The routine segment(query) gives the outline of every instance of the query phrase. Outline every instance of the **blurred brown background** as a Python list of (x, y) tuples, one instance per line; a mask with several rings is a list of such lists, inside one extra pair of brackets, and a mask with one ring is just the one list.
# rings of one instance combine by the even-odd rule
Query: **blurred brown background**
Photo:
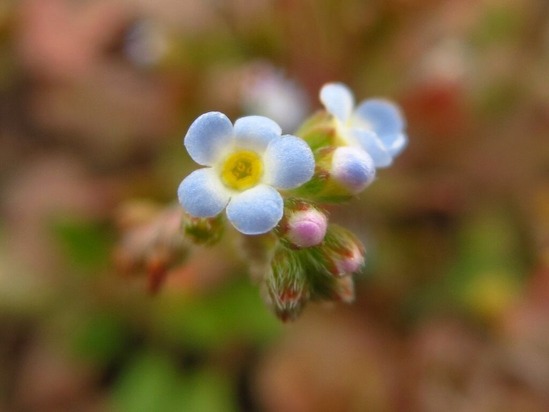
[[(3, 0), (0, 4), (0, 405), (1, 411), (500, 411), (548, 411), (549, 404), (549, 3), (545, 0), (321, 0), (195, 1), (155, 0)], [(219, 110), (234, 118), (246, 114), (270, 114), (290, 133), (304, 117), (321, 107), (316, 94), (324, 81), (344, 81), (354, 90), (357, 100), (382, 95), (398, 102), (407, 116), (410, 144), (392, 168), (379, 171), (377, 182), (349, 205), (332, 211), (333, 219), (358, 232), (368, 249), (366, 270), (357, 278), (357, 302), (349, 306), (308, 306), (302, 318), (289, 325), (280, 325), (264, 305), (228, 241), (213, 248), (185, 249), (186, 263), (173, 268), (156, 296), (148, 295), (141, 257), (153, 264), (163, 248), (152, 250), (148, 239), (160, 232), (172, 247), (178, 229), (168, 209), (181, 179), (194, 167), (180, 143), (191, 121), (204, 111)], [(125, 275), (115, 266), (120, 239), (125, 239)], [(165, 226), (146, 225), (160, 212)]]

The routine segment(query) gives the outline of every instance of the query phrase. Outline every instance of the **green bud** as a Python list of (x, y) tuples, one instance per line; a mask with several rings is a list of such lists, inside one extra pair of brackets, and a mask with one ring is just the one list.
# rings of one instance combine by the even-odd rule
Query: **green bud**
[(309, 297), (307, 285), (307, 280), (302, 263), (298, 254), (289, 249), (279, 247), (275, 253), (272, 260), (270, 269), (266, 275), (264, 281), (264, 285), (266, 290), (268, 301), (277, 317), (284, 322), (294, 320), (300, 315)]
[(185, 236), (195, 244), (206, 245), (212, 245), (218, 242), (222, 238), (224, 231), (224, 223), (222, 214), (211, 218), (198, 218), (187, 215), (183, 225)]
[[(324, 239), (321, 243), (308, 247), (299, 248), (283, 238), (277, 244), (273, 246), (270, 265), (263, 278), (263, 285), (264, 297), (275, 313), (283, 321), (295, 320), (299, 315), (308, 301), (338, 301), (350, 304), (354, 299), (354, 284), (352, 275), (362, 268), (364, 261), (364, 248), (358, 239), (348, 230), (336, 225), (329, 225)], [(291, 199), (289, 202), (293, 211), (313, 206), (300, 200)], [(277, 231), (285, 230), (278, 227)]]
[(306, 120), (298, 130), (295, 135), (305, 140), (314, 152), (324, 147), (333, 146), (336, 144), (336, 131), (334, 122), (332, 117), (327, 111), (319, 111)]
[(334, 276), (341, 277), (355, 273), (361, 270), (364, 264), (365, 256), (365, 249), (363, 245), (353, 233), (346, 229), (337, 225), (330, 225), (323, 244), (322, 245), (322, 258), (325, 265), (329, 272)]
[(158, 292), (170, 270), (183, 262), (187, 255), (190, 245), (181, 232), (181, 226), (185, 220), (179, 204), (161, 208), (151, 204), (138, 201), (127, 204), (122, 207), (118, 217), (120, 228), (122, 232), (122, 237), (114, 252), (115, 263), (119, 270), (126, 274), (146, 273), (149, 291), (153, 293)]

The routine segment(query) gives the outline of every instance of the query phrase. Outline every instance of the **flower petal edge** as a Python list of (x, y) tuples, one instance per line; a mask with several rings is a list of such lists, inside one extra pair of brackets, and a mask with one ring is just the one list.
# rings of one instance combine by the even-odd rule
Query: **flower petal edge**
[(283, 215), (283, 200), (280, 194), (273, 188), (264, 184), (262, 184), (233, 196), (228, 205), (226, 211), (228, 219), (239, 232), (248, 235), (255, 235), (267, 233), (275, 227), (281, 219)]
[(231, 194), (218, 179), (213, 169), (209, 168), (203, 168), (194, 171), (182, 180), (178, 188), (178, 199), (184, 210), (191, 215), (195, 217), (212, 217), (218, 215), (225, 207), (229, 201)]
[(191, 158), (198, 164), (206, 166), (212, 166), (219, 156), (221, 151), (226, 147), (231, 140), (233, 135), (233, 126), (231, 122), (223, 113), (217, 112), (208, 112), (198, 117), (191, 125), (184, 139), (184, 144)]

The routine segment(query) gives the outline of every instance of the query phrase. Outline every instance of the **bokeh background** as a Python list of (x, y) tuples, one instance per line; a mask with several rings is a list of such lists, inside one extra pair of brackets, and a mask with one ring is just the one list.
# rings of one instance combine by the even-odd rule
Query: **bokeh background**
[[(256, 0), (126, 0), (2, 0), (0, 8), (0, 411), (291, 411), (548, 411), (549, 402), (549, 4), (546, 0)], [(178, 239), (178, 208), (171, 209), (179, 181), (194, 167), (181, 143), (189, 124), (201, 113), (219, 109), (234, 119), (245, 114), (270, 114), (290, 133), (304, 117), (320, 108), (317, 93), (323, 82), (338, 80), (349, 84), (358, 99), (384, 95), (400, 104), (408, 120), (409, 148), (358, 199), (332, 212), (332, 218), (359, 233), (368, 250), (366, 270), (358, 276), (354, 305), (309, 305), (299, 321), (281, 325), (264, 305), (235, 247), (225, 240), (213, 248), (190, 248)], [(151, 287), (150, 271), (164, 281)], [(166, 261), (172, 266), (164, 279)]]

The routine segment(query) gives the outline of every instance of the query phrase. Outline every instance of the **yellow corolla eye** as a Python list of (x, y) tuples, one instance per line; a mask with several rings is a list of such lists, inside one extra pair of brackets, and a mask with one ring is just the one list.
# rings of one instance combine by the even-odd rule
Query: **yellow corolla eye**
[(259, 181), (263, 173), (263, 165), (260, 157), (255, 152), (249, 151), (238, 151), (225, 158), (221, 172), (221, 176), (223, 181), (229, 188), (242, 191), (256, 185)]

